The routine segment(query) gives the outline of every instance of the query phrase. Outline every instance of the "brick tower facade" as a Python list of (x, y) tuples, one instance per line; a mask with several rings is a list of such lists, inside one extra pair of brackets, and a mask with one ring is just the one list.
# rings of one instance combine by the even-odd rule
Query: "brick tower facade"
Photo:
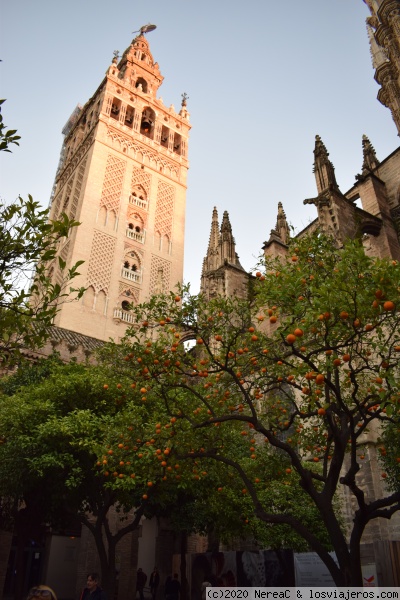
[[(178, 114), (172, 105), (168, 108), (155, 96), (163, 80), (158, 64), (154, 61), (142, 28), (141, 32), (133, 41), (120, 58), (115, 56), (101, 84), (85, 105), (75, 110), (63, 131), (65, 137), (52, 198), (50, 218), (54, 219), (65, 213), (81, 223), (60, 246), (59, 255), (69, 266), (80, 260), (84, 261), (79, 270), (81, 274), (77, 285), (88, 288), (81, 302), (62, 305), (55, 321), (56, 326), (102, 340), (119, 339), (132, 321), (128, 305), (143, 301), (153, 294), (170, 290), (183, 279), (183, 266), (188, 136), (190, 128), (185, 94)], [(56, 262), (52, 273), (56, 282), (58, 275)]]

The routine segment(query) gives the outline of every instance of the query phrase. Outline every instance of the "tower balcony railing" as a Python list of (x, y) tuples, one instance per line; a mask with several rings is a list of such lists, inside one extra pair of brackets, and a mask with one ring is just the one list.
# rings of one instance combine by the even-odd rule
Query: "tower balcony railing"
[(135, 319), (134, 315), (127, 311), (125, 311), (119, 308), (115, 308), (113, 314), (113, 318), (119, 321), (130, 324), (135, 324)]
[(147, 232), (143, 231), (138, 232), (133, 229), (127, 228), (126, 231), (126, 236), (131, 239), (143, 244), (144, 244), (145, 240), (146, 233)]
[(122, 277), (132, 282), (138, 283), (142, 283), (142, 271), (133, 271), (124, 267), (122, 267), (121, 274)]
[(132, 194), (129, 198), (129, 203), (132, 205), (134, 205), (146, 210), (147, 210), (148, 206), (148, 201), (146, 200), (133, 195)]

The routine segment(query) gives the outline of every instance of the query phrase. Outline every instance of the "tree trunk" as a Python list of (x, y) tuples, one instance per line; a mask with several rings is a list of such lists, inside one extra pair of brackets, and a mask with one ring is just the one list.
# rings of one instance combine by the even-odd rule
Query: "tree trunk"
[(113, 539), (106, 549), (101, 529), (96, 529), (93, 533), (100, 561), (101, 577), (101, 587), (107, 594), (108, 600), (114, 600), (116, 589), (117, 577), (115, 565), (115, 561), (116, 545)]
[(180, 600), (188, 600), (188, 583), (186, 574), (187, 570), (186, 560), (187, 548), (187, 542), (188, 536), (186, 531), (182, 531), (180, 537), (180, 567), (181, 583), (181, 587)]

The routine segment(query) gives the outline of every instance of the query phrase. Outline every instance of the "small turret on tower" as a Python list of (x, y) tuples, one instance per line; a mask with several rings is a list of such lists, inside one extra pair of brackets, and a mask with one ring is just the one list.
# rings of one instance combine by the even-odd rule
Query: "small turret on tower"
[(338, 190), (338, 186), (336, 180), (335, 173), (333, 165), (329, 159), (329, 154), (319, 135), (316, 135), (315, 139), (314, 158), (314, 170), (318, 193), (321, 194), (330, 190)]
[(378, 167), (380, 163), (376, 156), (375, 150), (367, 136), (363, 134), (362, 141), (363, 153), (363, 157), (362, 174), (365, 175), (373, 170)]
[(318, 225), (321, 230), (330, 235), (340, 244), (347, 238), (353, 238), (357, 233), (357, 225), (355, 221), (355, 212), (353, 203), (348, 200), (341, 192), (337, 183), (333, 165), (329, 158), (329, 154), (319, 135), (316, 135), (314, 153), (314, 169), (318, 194), (317, 197), (304, 200), (304, 204), (315, 204), (318, 210)]
[(278, 211), (277, 220), (275, 228), (271, 230), (270, 237), (268, 241), (264, 243), (263, 248), (265, 256), (280, 256), (286, 254), (290, 236), (290, 230), (282, 203), (278, 202)]

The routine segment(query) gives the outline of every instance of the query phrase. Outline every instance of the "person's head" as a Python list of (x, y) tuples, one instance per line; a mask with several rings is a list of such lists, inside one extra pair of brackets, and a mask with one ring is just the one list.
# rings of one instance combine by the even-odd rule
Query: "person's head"
[(100, 580), (99, 576), (96, 572), (92, 572), (87, 575), (87, 581), (86, 583), (88, 588), (90, 592), (95, 591), (99, 585)]
[(38, 585), (31, 588), (27, 596), (27, 600), (34, 600), (38, 599), (45, 600), (57, 600), (57, 597), (54, 591), (49, 587), (45, 585)]

